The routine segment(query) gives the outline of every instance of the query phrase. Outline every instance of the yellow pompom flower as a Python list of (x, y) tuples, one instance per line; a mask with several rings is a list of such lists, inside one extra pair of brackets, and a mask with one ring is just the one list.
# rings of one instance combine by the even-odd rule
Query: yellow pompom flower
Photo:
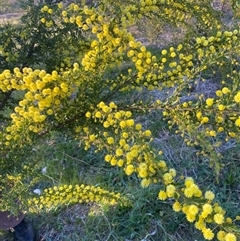
[(196, 219), (196, 215), (193, 215), (189, 213), (187, 213), (186, 217), (189, 222), (194, 222)]
[(208, 98), (206, 101), (207, 106), (211, 107), (213, 105), (214, 101), (214, 99), (212, 98)]
[(126, 121), (126, 125), (129, 127), (132, 127), (134, 124), (134, 120), (132, 119), (130, 119)]
[(217, 90), (216, 93), (217, 96), (220, 97), (223, 95), (222, 91), (221, 90)]
[(221, 111), (225, 110), (226, 107), (222, 104), (221, 103), (218, 107), (219, 110)]
[(207, 203), (203, 205), (203, 210), (202, 215), (205, 219), (209, 214), (211, 214), (213, 210), (212, 205), (211, 205)]
[(89, 140), (92, 141), (94, 141), (96, 138), (97, 137), (93, 134), (89, 136)]
[(59, 4), (58, 2), (58, 7), (59, 9), (63, 8), (63, 3), (61, 1)]
[(150, 130), (146, 130), (145, 132), (145, 136), (147, 136), (147, 137), (151, 136), (151, 131)]
[(88, 118), (90, 118), (91, 117), (91, 113), (89, 111), (84, 115)]
[(188, 213), (195, 216), (199, 211), (199, 208), (195, 205), (193, 204), (189, 206)]
[(173, 197), (176, 191), (176, 187), (175, 186), (171, 184), (172, 185), (167, 185), (166, 190), (167, 196), (169, 197)]
[(199, 120), (200, 118), (201, 120), (202, 114), (201, 112), (197, 112), (196, 115), (196, 116)]
[(163, 176), (163, 178), (165, 185), (169, 184), (173, 182), (173, 178), (171, 174), (169, 173), (165, 173)]
[(41, 21), (43, 23), (47, 22), (46, 21), (46, 19), (45, 18), (41, 18), (40, 22)]
[(110, 163), (112, 166), (116, 166), (118, 161), (117, 160), (116, 158), (112, 158), (110, 162)]
[(214, 215), (214, 219), (215, 223), (219, 224), (220, 225), (224, 223), (224, 218), (223, 214), (218, 213)]
[(112, 137), (108, 137), (107, 139), (107, 143), (111, 145), (112, 144), (114, 144), (114, 138)]
[(119, 159), (117, 163), (118, 167), (122, 167), (124, 163), (124, 160), (123, 159)]
[(141, 186), (144, 188), (148, 187), (151, 183), (151, 180), (148, 178), (144, 178), (141, 182)]
[(177, 176), (176, 175), (176, 170), (172, 168), (168, 170), (170, 171), (169, 172), (172, 176), (173, 177)]
[(164, 49), (161, 51), (162, 55), (166, 55), (167, 54), (167, 50)]
[(62, 16), (65, 17), (67, 16), (67, 12), (65, 11), (66, 10), (62, 11)]
[(166, 168), (166, 162), (162, 160), (158, 163), (158, 166), (161, 168)]
[(180, 202), (176, 201), (172, 206), (173, 210), (176, 212), (180, 212), (182, 210), (182, 206)]
[(231, 93), (230, 92), (230, 91), (227, 87), (223, 87), (222, 89), (222, 93), (225, 94)]
[(135, 129), (137, 130), (141, 130), (142, 129), (142, 125), (140, 124), (136, 124)]
[(100, 118), (102, 117), (102, 115), (100, 111), (98, 111), (95, 113), (95, 117)]
[(193, 183), (194, 185), (194, 181), (192, 177), (188, 177), (185, 179), (185, 183), (184, 183), (186, 187), (190, 187)]
[(116, 156), (122, 156), (123, 154), (123, 150), (119, 148), (116, 150)]
[(225, 241), (226, 232), (221, 230), (221, 232), (220, 230), (217, 234), (217, 237), (219, 241)]
[(108, 154), (107, 154), (104, 159), (105, 159), (106, 162), (109, 162), (112, 158), (112, 156)]
[(201, 124), (208, 123), (209, 122), (209, 118), (207, 117), (203, 117), (201, 121)]
[(187, 198), (191, 198), (194, 194), (194, 191), (190, 188), (185, 188), (184, 193), (184, 194)]
[(132, 165), (128, 165), (124, 170), (127, 175), (131, 175), (135, 170), (134, 166)]
[(209, 133), (210, 136), (215, 137), (216, 136), (216, 132), (213, 130), (212, 129)]
[(203, 235), (206, 240), (212, 240), (214, 238), (214, 234), (212, 230), (209, 228), (203, 228), (202, 233), (203, 231)]
[(232, 223), (232, 219), (228, 217), (227, 219), (226, 217), (226, 222), (230, 223), (231, 224)]
[(234, 97), (234, 101), (237, 103), (240, 103), (240, 90)]
[(45, 5), (41, 10), (42, 12), (45, 11), (47, 12), (49, 8), (47, 8), (49, 7)]
[(227, 233), (225, 237), (225, 241), (237, 241), (237, 239), (235, 235), (236, 234), (231, 233)]
[(235, 120), (235, 125), (238, 127), (240, 127), (240, 115), (236, 121)]
[(174, 52), (173, 52), (169, 55), (173, 58), (176, 57), (176, 53)]
[(166, 200), (167, 198), (167, 193), (165, 191), (161, 190), (158, 195), (158, 198), (161, 200)]
[(211, 191), (206, 191), (204, 197), (208, 200), (212, 201), (215, 197), (215, 194)]

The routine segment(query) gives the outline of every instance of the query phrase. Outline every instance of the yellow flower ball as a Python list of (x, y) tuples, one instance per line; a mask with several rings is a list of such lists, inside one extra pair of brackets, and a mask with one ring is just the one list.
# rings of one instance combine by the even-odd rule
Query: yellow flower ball
[(158, 195), (158, 198), (161, 200), (166, 200), (167, 198), (167, 193), (165, 191), (161, 190)]
[(212, 230), (209, 228), (204, 228), (202, 231), (203, 235), (206, 240), (212, 240), (214, 238), (214, 234)]
[(203, 208), (203, 213), (207, 215), (206, 216), (209, 214), (211, 214), (213, 210), (212, 205), (211, 205), (207, 203), (203, 205), (202, 210)]
[(226, 107), (222, 104), (221, 103), (218, 107), (219, 110), (221, 111), (225, 110)]
[(221, 230), (217, 233), (217, 237), (219, 241), (225, 241), (226, 232)]
[(128, 165), (124, 170), (127, 175), (131, 175), (135, 170), (134, 166), (132, 165)]
[(167, 185), (166, 190), (167, 196), (169, 197), (173, 197), (176, 191), (176, 187), (174, 185), (170, 184), (171, 185)]
[(208, 98), (206, 101), (207, 106), (211, 107), (212, 106), (214, 102), (214, 98)]
[(102, 115), (100, 111), (98, 111), (95, 113), (95, 117), (100, 118), (102, 117)]
[(216, 93), (217, 96), (220, 97), (223, 95), (222, 91), (221, 90), (217, 90)]
[(201, 121), (201, 124), (208, 123), (209, 122), (209, 118), (207, 117), (203, 117)]
[(225, 87), (222, 88), (222, 93), (225, 94), (231, 93), (230, 92), (229, 88)]
[(240, 90), (234, 97), (234, 101), (237, 103), (240, 103)]
[(199, 209), (196, 205), (193, 204), (189, 206), (188, 213), (192, 215), (196, 215), (198, 213)]
[(207, 200), (211, 200), (211, 201), (215, 198), (215, 194), (211, 191), (206, 191), (204, 196)]
[(166, 55), (167, 53), (167, 49), (166, 51), (165, 49), (161, 51), (162, 55)]
[(210, 136), (215, 137), (216, 136), (216, 132), (213, 130), (212, 129), (209, 133)]
[(146, 130), (145, 132), (145, 136), (147, 136), (147, 137), (151, 136), (151, 131), (150, 130)]
[(176, 212), (180, 212), (182, 209), (182, 204), (181, 206), (180, 202), (176, 201), (172, 206), (173, 210)]
[(114, 144), (114, 138), (112, 137), (108, 137), (107, 139), (107, 143), (111, 145), (112, 144)]
[(225, 241), (237, 241), (237, 236), (236, 238), (235, 234), (231, 233), (227, 233), (225, 237)]
[(119, 148), (117, 149), (116, 150), (116, 156), (122, 156), (123, 154), (123, 150)]
[(236, 121), (235, 120), (235, 125), (238, 127), (240, 127), (240, 115)]
[(118, 167), (122, 167), (124, 164), (124, 160), (123, 159), (119, 159), (117, 163)]
[(219, 224), (220, 225), (224, 223), (224, 218), (223, 214), (218, 213), (214, 215), (214, 219), (215, 223)]

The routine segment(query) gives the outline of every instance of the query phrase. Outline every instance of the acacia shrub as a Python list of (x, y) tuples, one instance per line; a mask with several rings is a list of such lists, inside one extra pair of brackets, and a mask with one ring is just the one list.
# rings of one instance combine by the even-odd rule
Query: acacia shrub
[[(169, 198), (174, 200), (173, 207), (174, 212), (183, 212), (189, 222), (202, 232), (205, 239), (210, 240), (217, 236), (218, 240), (235, 240), (239, 234), (237, 225), (238, 217), (232, 219), (228, 217), (225, 210), (216, 202), (214, 193), (210, 191), (203, 192), (193, 179), (189, 177), (181, 179), (176, 170), (167, 164), (162, 153), (158, 153), (151, 145), (153, 138), (151, 131), (143, 128), (142, 124), (136, 121), (136, 116), (149, 111), (160, 110), (164, 116), (163, 120), (178, 134), (184, 138), (187, 144), (201, 146), (202, 151), (198, 153), (209, 159), (209, 164), (218, 176), (221, 168), (219, 148), (223, 141), (239, 141), (239, 132), (240, 120), (238, 107), (240, 102), (238, 53), (240, 48), (239, 41), (239, 28), (229, 29), (221, 23), (218, 12), (211, 7), (210, 1), (160, 1), (142, 0), (137, 3), (127, 0), (123, 6), (122, 1), (100, 1), (98, 5), (91, 7), (74, 4), (66, 6), (62, 3), (45, 5), (44, 1), (36, 5), (30, 0), (23, 6), (27, 13), (22, 18), (22, 25), (15, 27), (8, 25), (2, 27), (0, 88), (3, 98), (0, 111), (6, 118), (1, 124), (1, 190), (3, 195), (0, 209), (9, 209), (15, 212), (13, 204), (17, 197), (24, 209), (47, 209), (62, 204), (70, 204), (93, 201), (115, 205), (118, 201), (123, 205), (133, 205), (118, 193), (83, 184), (65, 184), (47, 188), (41, 196), (37, 197), (28, 190), (44, 178), (40, 171), (46, 162), (31, 163), (27, 158), (22, 160), (20, 154), (26, 152), (31, 153), (32, 146), (53, 131), (65, 132), (85, 144), (85, 149), (103, 153), (106, 162), (123, 170), (127, 176), (136, 175), (141, 181), (141, 185), (146, 188), (153, 184), (159, 185), (159, 200), (165, 200)], [(186, 38), (183, 42), (161, 49), (159, 55), (152, 54), (145, 45), (136, 40), (128, 28), (141, 18), (150, 18), (153, 16), (173, 26), (186, 28)], [(226, 61), (229, 65), (229, 72), (215, 96), (211, 98), (199, 94), (189, 101), (181, 99), (192, 80), (199, 78), (207, 72), (216, 67), (221, 71)], [(163, 91), (173, 87), (173, 93), (163, 100), (132, 103), (122, 97), (127, 93), (144, 89)]]

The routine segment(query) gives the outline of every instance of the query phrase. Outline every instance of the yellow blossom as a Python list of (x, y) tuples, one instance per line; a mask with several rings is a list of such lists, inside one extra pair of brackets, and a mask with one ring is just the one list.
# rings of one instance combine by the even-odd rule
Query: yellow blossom
[(236, 121), (235, 120), (235, 125), (238, 127), (240, 127), (240, 115)]
[(225, 241), (237, 241), (237, 236), (236, 238), (235, 234), (231, 233), (227, 233), (225, 237)]
[(223, 224), (224, 222), (224, 218), (223, 214), (218, 213), (214, 215), (214, 219), (215, 223), (219, 224)]
[(214, 238), (214, 234), (212, 230), (209, 228), (203, 228), (202, 233), (203, 231), (203, 235), (206, 240), (212, 240)]
[(114, 138), (112, 137), (108, 137), (107, 139), (107, 143), (111, 145), (112, 144), (114, 143)]
[(214, 101), (214, 99), (212, 98), (208, 98), (206, 101), (207, 106), (211, 107), (213, 105)]
[(134, 171), (135, 169), (133, 165), (129, 165), (124, 169), (126, 174), (129, 175), (131, 175)]
[(230, 92), (229, 88), (225, 87), (222, 88), (222, 93), (225, 94), (231, 93)]
[(219, 241), (225, 241), (226, 232), (221, 230), (217, 233), (217, 237)]
[(201, 124), (208, 123), (209, 122), (209, 118), (207, 117), (203, 117), (201, 121)]
[(205, 204), (204, 204), (202, 208), (203, 208), (202, 216), (205, 217), (206, 217), (210, 214), (211, 214), (213, 210), (212, 205), (211, 205), (207, 203)]
[(180, 202), (176, 201), (172, 206), (173, 210), (176, 212), (180, 212), (182, 208), (182, 206)]
[(161, 190), (158, 195), (158, 198), (161, 200), (166, 200), (167, 198), (167, 193), (165, 191)]
[(215, 197), (215, 194), (211, 191), (206, 191), (204, 197), (207, 199), (212, 201)]
[(226, 107), (222, 104), (221, 103), (218, 107), (219, 110), (221, 111), (225, 110)]
[(196, 205), (193, 204), (189, 206), (188, 213), (192, 215), (196, 215), (198, 213), (199, 209)]
[(221, 90), (217, 90), (216, 93), (217, 96), (220, 97), (223, 95), (222, 91)]
[(173, 197), (176, 191), (176, 190), (175, 186), (171, 184), (172, 185), (167, 185), (166, 190), (167, 196), (169, 197)]
[(237, 103), (240, 103), (240, 90), (234, 97), (234, 101)]

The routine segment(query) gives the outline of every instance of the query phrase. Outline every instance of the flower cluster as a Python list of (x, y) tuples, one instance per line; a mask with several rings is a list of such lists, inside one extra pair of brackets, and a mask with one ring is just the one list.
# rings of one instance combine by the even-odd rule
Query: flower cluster
[(44, 123), (48, 117), (53, 115), (60, 110), (60, 106), (64, 101), (64, 100), (69, 98), (73, 90), (69, 83), (66, 80), (69, 73), (65, 72), (60, 74), (56, 71), (54, 71), (50, 74), (43, 70), (38, 69), (34, 70), (30, 68), (24, 68), (21, 72), (19, 68), (14, 68), (13, 74), (8, 70), (3, 71), (0, 75), (0, 89), (4, 92), (13, 90), (17, 90), (25, 92), (24, 97), (19, 101), (18, 106), (14, 107), (14, 112), (10, 115), (11, 119), (11, 124), (5, 128), (5, 134), (4, 136), (6, 145), (10, 145), (10, 141), (17, 141), (21, 139), (21, 133), (25, 132), (25, 133), (29, 132), (40, 133), (44, 128)]
[[(219, 241), (225, 241), (229, 240), (236, 241), (237, 237), (232, 230), (233, 226), (234, 228), (233, 220), (225, 215), (226, 211), (216, 202), (214, 202), (215, 194), (211, 191), (207, 191), (203, 194), (198, 185), (194, 182), (193, 178), (187, 177), (183, 185), (174, 185), (174, 183), (166, 186), (165, 191), (161, 190), (159, 193), (159, 200), (165, 200), (168, 198), (173, 198), (174, 202), (172, 207), (175, 212), (179, 212), (182, 211), (186, 216), (186, 218), (189, 222), (194, 223), (195, 228), (201, 231), (203, 235), (206, 240), (212, 240), (216, 236)], [(235, 220), (239, 220), (238, 215)]]
[[(193, 178), (186, 178), (183, 184), (176, 180), (176, 170), (168, 167), (165, 161), (161, 160), (157, 161), (157, 157), (151, 154), (150, 147), (145, 141), (139, 145), (136, 140), (141, 140), (147, 137), (151, 137), (151, 132), (147, 130), (143, 132), (141, 124), (136, 124), (132, 118), (132, 113), (128, 111), (118, 111), (116, 104), (112, 102), (108, 105), (103, 102), (100, 102), (94, 112), (86, 112), (86, 117), (102, 124), (106, 131), (103, 132), (93, 133), (88, 129), (82, 130), (87, 134), (85, 142), (88, 147), (95, 145), (100, 150), (104, 149), (109, 153), (105, 155), (105, 161), (112, 165), (123, 169), (127, 175), (131, 175), (137, 172), (138, 178), (142, 179), (141, 186), (146, 187), (153, 183), (163, 183), (164, 189), (160, 190), (158, 196), (159, 200), (165, 200), (168, 198), (174, 199), (173, 210), (177, 212), (182, 212), (186, 215), (186, 219), (195, 225), (196, 229), (202, 231), (203, 235), (206, 240), (212, 240), (215, 236), (220, 240), (237, 240), (235, 233), (231, 231), (234, 224), (232, 219), (225, 216), (226, 212), (217, 202), (214, 202), (215, 194), (211, 191), (207, 191), (203, 194), (199, 186), (195, 183)], [(133, 137), (135, 141), (133, 145)]]
[[(167, 87), (175, 87), (175, 92), (165, 101), (158, 101), (149, 108), (163, 110), (164, 119), (172, 129), (177, 127), (176, 133), (181, 135), (189, 145), (203, 145), (209, 158), (215, 158), (214, 151), (222, 144), (214, 140), (225, 132), (226, 142), (231, 138), (239, 138), (240, 117), (239, 108), (240, 102), (238, 62), (233, 56), (240, 51), (239, 30), (221, 31), (217, 19), (205, 2), (188, 0), (184, 1), (163, 0), (142, 0), (129, 3), (111, 6), (111, 1), (102, 1), (97, 8), (72, 4), (65, 8), (62, 3), (43, 6), (36, 16), (37, 22), (34, 31), (37, 29), (46, 43), (46, 49), (38, 42), (33, 44), (31, 51), (44, 50), (33, 54), (37, 60), (35, 64), (43, 63), (42, 53), (47, 52), (43, 66), (59, 58), (53, 65), (55, 70), (51, 71), (41, 70), (24, 63), (22, 68), (15, 67), (4, 70), (0, 73), (0, 94), (6, 97), (13, 92), (19, 94), (18, 104), (9, 105), (9, 120), (1, 125), (0, 144), (1, 157), (5, 155), (6, 146), (20, 148), (37, 136), (44, 132), (59, 129), (76, 130), (75, 136), (85, 143), (86, 150), (95, 145), (97, 151), (105, 151), (104, 160), (112, 166), (123, 169), (127, 176), (135, 174), (141, 181), (142, 188), (154, 183), (161, 183), (163, 187), (158, 196), (160, 200), (170, 199), (174, 201), (172, 210), (184, 213), (187, 220), (203, 233), (205, 240), (211, 240), (216, 237), (219, 241), (236, 241), (237, 233), (234, 221), (227, 217), (225, 211), (218, 203), (214, 203), (214, 194), (210, 191), (203, 193), (192, 178), (187, 178), (183, 184), (179, 180), (175, 169), (169, 167), (160, 154), (151, 148), (152, 134), (150, 130), (145, 130), (141, 123), (137, 122), (130, 110), (133, 106), (118, 107), (111, 97), (120, 92), (143, 88), (160, 90)], [(136, 20), (153, 15), (169, 23), (186, 26), (191, 22), (196, 23), (195, 32), (203, 30), (203, 35), (161, 50), (155, 55), (143, 44), (135, 39), (129, 28)], [(46, 189), (43, 195), (29, 199), (29, 206), (48, 209), (63, 204), (72, 204), (84, 202), (101, 202), (113, 205), (124, 200), (120, 194), (107, 191), (98, 187), (82, 185), (63, 185)], [(181, 97), (192, 81), (209, 69), (223, 66), (227, 61), (233, 69), (223, 82), (222, 87), (214, 93), (214, 96), (196, 95), (188, 101)], [(1, 59), (8, 63), (18, 58), (18, 53), (12, 54), (10, 50), (13, 45), (8, 34), (5, 42), (0, 48)], [(59, 43), (53, 53), (48, 45), (51, 40), (53, 45)], [(219, 172), (221, 164), (214, 162), (215, 170)], [(9, 175), (7, 181), (14, 181), (14, 176)], [(15, 48), (24, 49), (18, 41)], [(21, 178), (16, 175), (16, 180), (20, 185)], [(0, 111), (3, 107), (7, 104), (0, 102)], [(144, 111), (149, 107), (143, 106)]]
[(114, 102), (112, 102), (108, 105), (103, 102), (100, 102), (94, 112), (86, 112), (86, 117), (102, 124), (104, 130), (102, 131), (92, 132), (93, 130), (87, 128), (83, 128), (83, 132), (85, 133), (85, 144), (87, 150), (91, 145), (95, 145), (100, 150), (107, 150), (107, 154), (105, 156), (105, 161), (109, 163), (113, 166), (117, 166), (123, 169), (127, 175), (131, 175), (136, 172), (138, 176), (142, 181), (141, 183), (143, 187), (147, 187), (150, 183), (154, 183), (158, 182), (159, 174), (166, 172), (166, 165), (164, 161), (155, 161), (156, 157), (147, 143), (152, 139), (150, 130), (143, 130), (142, 125), (135, 122), (130, 111), (119, 110)]
[(120, 202), (123, 205), (127, 205), (127, 200), (120, 195), (120, 193), (111, 192), (103, 189), (99, 187), (96, 187), (82, 184), (80, 185), (69, 185), (53, 186), (55, 187), (45, 189), (43, 194), (38, 197), (35, 197), (28, 200), (29, 207), (31, 208), (49, 209), (65, 204), (67, 205), (72, 204), (82, 203), (95, 202), (110, 205), (115, 205)]

